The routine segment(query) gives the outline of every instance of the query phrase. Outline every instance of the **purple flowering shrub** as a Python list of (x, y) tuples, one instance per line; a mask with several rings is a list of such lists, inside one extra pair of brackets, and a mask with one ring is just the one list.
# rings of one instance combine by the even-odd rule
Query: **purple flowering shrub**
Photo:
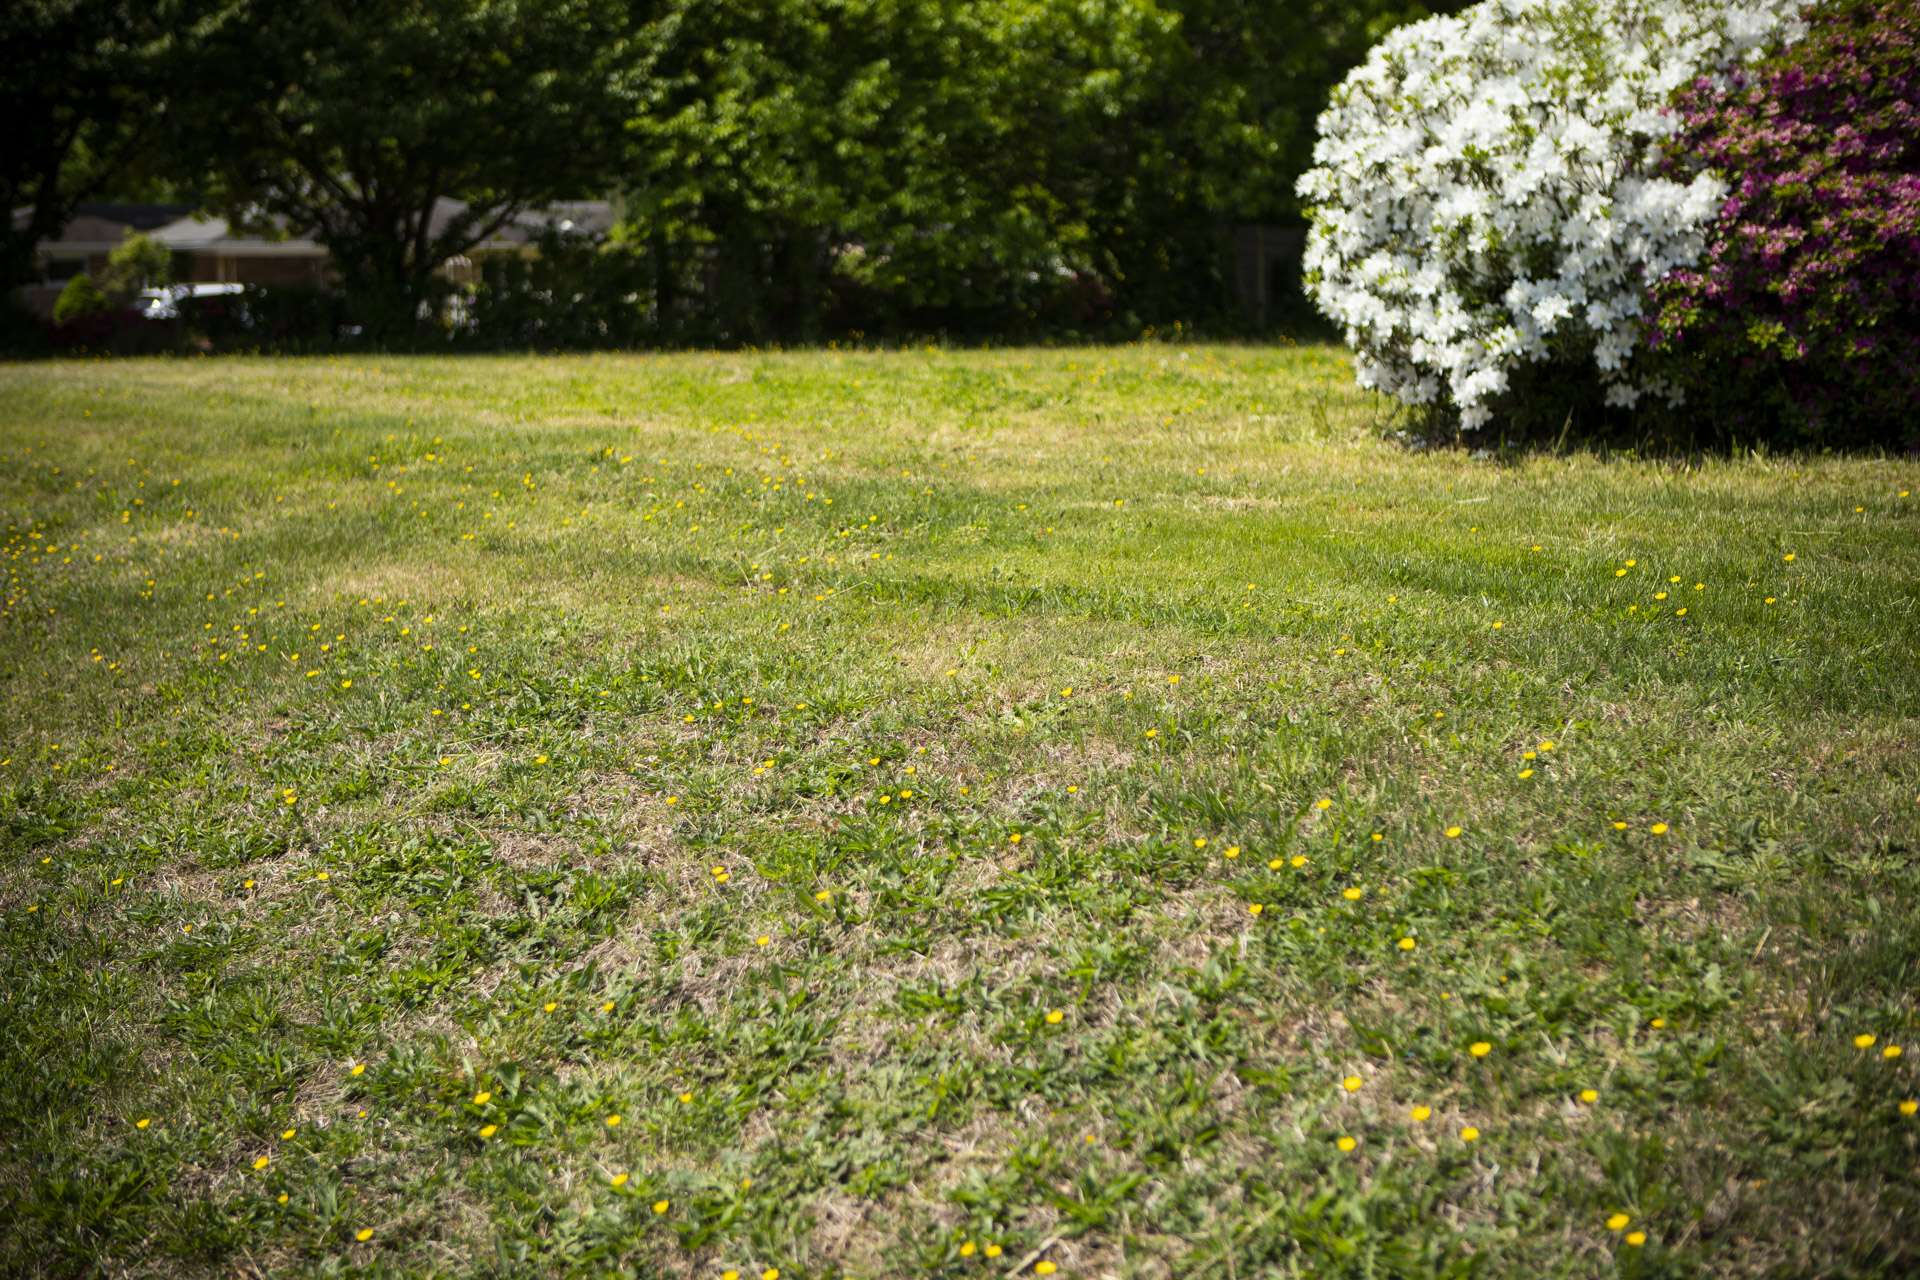
[(1689, 396), (1690, 415), (1704, 414), (1722, 436), (1783, 438), (1822, 444), (1913, 444), (1920, 436), (1920, 0), (1841, 0), (1806, 10), (1807, 34), (1760, 63), (1685, 87), (1673, 103), (1684, 124), (1666, 145), (1664, 173), (1682, 179), (1712, 169), (1731, 184), (1698, 266), (1669, 273), (1652, 286), (1648, 342)]

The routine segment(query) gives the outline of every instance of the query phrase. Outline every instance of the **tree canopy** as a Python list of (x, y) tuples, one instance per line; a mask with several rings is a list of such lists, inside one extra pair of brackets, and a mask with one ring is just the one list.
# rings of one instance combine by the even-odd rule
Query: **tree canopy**
[(185, 173), (201, 179), (211, 204), (244, 223), (307, 234), (329, 247), (344, 290), (359, 302), (366, 320), (388, 331), (408, 328), (432, 294), (435, 269), (493, 235), (517, 214), (541, 204), (606, 189), (617, 182), (615, 141), (623, 118), (618, 88), (633, 15), (626, 6), (594, 0), (247, 0), (230, 8), (203, 41), (197, 88), (175, 116), (174, 151)]
[[(0, 231), (0, 291), (32, 278), (33, 245), (60, 232), (78, 205), (114, 181), (122, 182), (153, 160), (153, 149), (180, 77), (181, 56), (202, 13), (194, 0), (10, 0), (0, 7), (0, 46), (6, 70), (0, 76), (0, 114), (9, 135), (0, 150), (0, 206), (9, 216)], [(13, 215), (21, 209), (26, 214), (17, 227)]]
[[(593, 296), (641, 311), (658, 341), (785, 342), (854, 331), (1103, 331), (1225, 317), (1231, 310), (1224, 237), (1235, 224), (1298, 221), (1293, 188), (1328, 90), (1387, 26), (1437, 7), (1401, 0), (1301, 0), (1281, 6), (1242, 0), (145, 0), (30, 0), (8, 12), (9, 45), (40, 49), (6, 85), (36, 127), (33, 155), (8, 161), (13, 202), (43, 207), (23, 245), (57, 225), (105, 171), (159, 173), (242, 225), (311, 236), (325, 244), (355, 312), (378, 333), (398, 338), (433, 313), (441, 268), (525, 211), (559, 199), (613, 197), (624, 215), (606, 252), (627, 254), (643, 290)], [(635, 332), (628, 320), (566, 331)]]

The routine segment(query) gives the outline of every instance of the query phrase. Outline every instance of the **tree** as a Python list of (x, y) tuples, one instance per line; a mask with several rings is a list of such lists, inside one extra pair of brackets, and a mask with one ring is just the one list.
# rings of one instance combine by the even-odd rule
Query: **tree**
[[(174, 142), (184, 173), (208, 175), (213, 205), (243, 226), (310, 235), (326, 247), (359, 319), (377, 336), (391, 340), (412, 334), (435, 298), (437, 269), (504, 228), (520, 213), (555, 200), (595, 194), (608, 179), (619, 120), (630, 17), (618, 0), (240, 0), (207, 41), (194, 108), (179, 114)], [(448, 217), (442, 200), (465, 202)]]
[(112, 302), (87, 272), (80, 272), (70, 279), (56, 300), (52, 316), (56, 324), (65, 326), (111, 310)]
[(850, 286), (863, 291), (863, 319), (887, 328), (949, 327), (1002, 332), (1064, 323), (1108, 326), (1212, 318), (1230, 307), (1222, 234), (1235, 222), (1298, 222), (1293, 182), (1309, 160), (1314, 122), (1330, 88), (1388, 26), (1458, 0), (1308, 0), (1282, 5), (1246, 0), (674, 0), (643, 40), (648, 67), (629, 126), (628, 208), (653, 247), (663, 294), (697, 290), (707, 326), (692, 336), (737, 341), (812, 338), (849, 316), (830, 314)]
[[(174, 95), (181, 58), (192, 44), (195, 20), (204, 6), (184, 0), (9, 0), (0, 6), (0, 50), (4, 50), (5, 72), (0, 74), (0, 115), (9, 136), (0, 151), (0, 212), (9, 215), (0, 228), (0, 293), (34, 278), (33, 246), (61, 232), (78, 204), (149, 156)], [(28, 213), (17, 227), (11, 215), (23, 207)]]
[(108, 258), (103, 286), (107, 294), (123, 301), (131, 297), (142, 289), (164, 287), (172, 281), (172, 255), (163, 245), (142, 234), (130, 233), (113, 249)]
[(1147, 0), (1101, 0), (1084, 6), (1049, 0), (678, 0), (647, 35), (648, 71), (628, 125), (627, 206), (660, 263), (661, 293), (699, 289), (706, 325), (696, 336), (736, 341), (816, 337), (847, 290), (863, 292), (884, 323), (1014, 325), (1082, 256), (1086, 211), (1066, 156), (1080, 157), (1115, 114), (1170, 24)]

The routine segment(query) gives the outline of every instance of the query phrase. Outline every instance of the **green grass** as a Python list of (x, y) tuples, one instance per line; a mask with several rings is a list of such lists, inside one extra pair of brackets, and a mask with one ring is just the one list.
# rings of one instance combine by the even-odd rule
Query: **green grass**
[(1920, 465), (1881, 458), (1489, 459), (1396, 447), (1335, 350), (1148, 347), (1089, 351), (477, 359), (126, 361), (0, 367), (0, 1224), (0, 1273), (27, 1275), (335, 1274), (780, 1276), (1199, 1276), (1912, 1275), (1920, 1266), (1920, 1118), (1900, 1114), (1920, 1079)]

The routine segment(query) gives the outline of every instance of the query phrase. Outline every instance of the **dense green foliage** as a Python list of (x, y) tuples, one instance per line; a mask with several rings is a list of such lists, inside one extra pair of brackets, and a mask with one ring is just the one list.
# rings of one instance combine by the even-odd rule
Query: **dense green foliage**
[[(205, 179), (214, 203), (253, 222), (276, 217), (325, 244), (359, 319), (379, 336), (404, 337), (437, 305), (435, 270), (483, 240), (522, 210), (603, 184), (613, 165), (611, 143), (619, 116), (613, 77), (624, 50), (625, 17), (617, 5), (596, 0), (243, 0), (202, 41), (194, 83), (173, 114), (173, 148), (184, 175)], [(436, 204), (445, 197), (467, 202), (463, 212), (436, 223)]]
[(136, 233), (127, 236), (109, 253), (102, 285), (106, 293), (120, 299), (127, 299), (142, 289), (163, 287), (172, 282), (172, 255), (164, 246), (144, 235)]
[[(33, 277), (32, 248), (64, 227), (76, 205), (108, 184), (151, 173), (163, 115), (174, 93), (189, 82), (183, 53), (194, 46), (193, 30), (209, 5), (203, 0), (9, 0), (0, 6), (0, 126), (7, 131), (0, 158), (0, 254), (0, 294)], [(11, 215), (24, 208), (26, 218), (17, 225)]]
[(334, 1276), (887, 1278), (1108, 1277), (1909, 1277), (1920, 1271), (1920, 656), (1920, 463), (1883, 458), (1657, 461), (1535, 454), (1500, 464), (1388, 444), (1339, 351), (1150, 345), (1046, 351), (62, 362), (0, 368), (0, 1272), (10, 1276)]
[[(8, 90), (43, 116), (89, 108), (102, 118), (73, 135), (47, 128), (28, 168), (62, 194), (15, 253), (44, 233), (115, 162), (123, 190), (150, 190), (155, 176), (244, 223), (312, 233), (332, 250), (355, 314), (385, 342), (423, 338), (422, 319), (445, 316), (439, 267), (517, 212), (555, 199), (618, 196), (627, 217), (599, 264), (639, 288), (592, 291), (593, 316), (566, 318), (532, 276), (507, 270), (492, 281), (495, 305), (511, 282), (513, 321), (466, 337), (509, 346), (531, 329), (555, 345), (625, 341), (754, 343), (864, 334), (1138, 332), (1143, 326), (1243, 321), (1228, 283), (1228, 236), (1235, 225), (1297, 221), (1293, 191), (1326, 90), (1387, 26), (1435, 7), (1412, 0), (1312, 1), (1275, 6), (1225, 0), (168, 0), (129, 20), (123, 0), (32, 0), (22, 11), (42, 26), (7, 41), (47, 52), (8, 71)], [(91, 71), (102, 29), (151, 35)], [(428, 218), (438, 197), (469, 202), (468, 215), (443, 226)]]
[(82, 272), (73, 276), (63, 288), (55, 303), (53, 318), (56, 324), (65, 325), (106, 313), (112, 305), (107, 295), (87, 272)]
[(1311, 146), (1312, 124), (1329, 86), (1387, 24), (1425, 9), (1388, 3), (1267, 6), (1190, 0), (993, 0), (784, 0), (776, 4), (681, 0), (657, 26), (627, 183), (634, 231), (659, 273), (663, 325), (705, 340), (787, 340), (850, 332), (1039, 332), (1124, 330), (1233, 315), (1224, 237), (1234, 224), (1296, 220), (1292, 186)]

